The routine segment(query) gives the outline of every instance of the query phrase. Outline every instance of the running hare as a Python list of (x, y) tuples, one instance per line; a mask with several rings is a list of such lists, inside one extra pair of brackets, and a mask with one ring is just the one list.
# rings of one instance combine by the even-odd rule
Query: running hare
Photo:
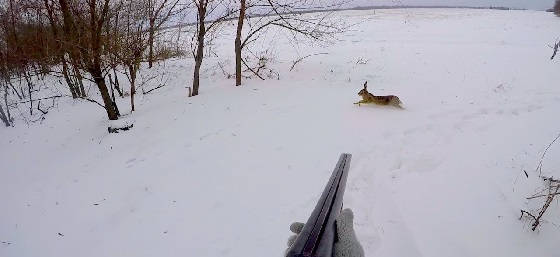
[(390, 105), (394, 106), (398, 108), (402, 108), (400, 99), (396, 96), (394, 95), (380, 96), (376, 96), (372, 94), (367, 91), (367, 80), (364, 84), (364, 88), (363, 89), (359, 91), (358, 95), (362, 97), (362, 100), (353, 104), (369, 104), (371, 103), (379, 105)]

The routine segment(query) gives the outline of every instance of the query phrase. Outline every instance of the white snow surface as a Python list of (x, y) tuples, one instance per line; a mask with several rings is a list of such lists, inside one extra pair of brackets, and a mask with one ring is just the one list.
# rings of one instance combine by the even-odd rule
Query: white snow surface
[[(14, 128), (0, 128), (0, 257), (41, 257), (256, 256), (283, 256), (291, 221), (306, 221), (325, 185), (341, 152), (354, 154), (343, 203), (355, 212), (355, 230), (368, 256), (509, 256), (557, 256), (560, 237), (560, 206), (555, 200), (537, 231), (531, 231), (529, 220), (519, 220), (520, 208), (537, 212), (544, 199), (529, 201), (525, 199), (543, 185), (535, 169), (547, 145), (560, 133), (560, 62), (549, 60), (552, 50), (547, 46), (560, 36), (560, 19), (546, 12), (439, 9), (402, 9), (398, 10), (343, 11), (337, 14), (356, 25), (330, 45), (300, 45), (294, 50), (282, 36), (271, 42), (278, 57), (271, 65), (280, 75), (280, 79), (246, 79), (239, 88), (218, 69), (217, 62), (233, 59), (232, 23), (214, 46), (219, 56), (211, 55), (204, 61), (200, 95), (188, 99), (185, 87), (191, 84), (193, 58), (175, 59), (158, 64), (155, 70), (166, 71), (167, 85), (145, 96), (138, 95), (136, 110), (132, 115), (127, 98), (119, 100), (123, 122), (135, 124), (131, 130), (108, 135), (106, 115), (100, 107), (88, 102), (59, 99), (59, 105), (48, 113), (44, 121), (28, 124), (18, 119)], [(352, 104), (365, 80), (374, 94), (398, 94), (406, 109)], [(560, 177), (560, 143), (551, 146), (544, 159), (543, 175)], [(296, 58), (315, 53), (328, 53), (309, 57), (288, 71)], [(224, 66), (233, 71), (233, 61), (227, 61)]]

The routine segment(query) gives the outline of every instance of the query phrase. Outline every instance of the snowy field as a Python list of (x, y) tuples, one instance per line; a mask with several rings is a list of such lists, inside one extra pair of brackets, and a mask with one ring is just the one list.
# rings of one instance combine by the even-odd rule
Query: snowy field
[[(520, 209), (537, 210), (543, 202), (525, 200), (542, 184), (535, 169), (547, 145), (560, 133), (560, 61), (549, 59), (552, 51), (548, 46), (560, 36), (560, 19), (546, 12), (443, 9), (340, 11), (348, 22), (359, 23), (332, 45), (291, 47), (281, 38), (276, 41), (277, 60), (270, 65), (280, 74), (280, 80), (245, 80), (243, 87), (235, 88), (217, 67), (217, 62), (233, 58), (233, 42), (228, 34), (214, 45), (219, 56), (204, 60), (200, 96), (187, 99), (185, 87), (191, 84), (192, 58), (170, 60), (156, 68), (167, 72), (168, 85), (146, 96), (138, 95), (137, 112), (122, 118), (135, 123), (131, 131), (108, 135), (106, 113), (93, 103), (61, 99), (43, 122), (28, 124), (18, 119), (15, 128), (0, 128), (0, 257), (23, 257), (282, 256), (288, 236), (290, 222), (307, 220), (341, 152), (353, 153), (344, 206), (354, 209), (356, 230), (367, 256), (493, 256), (524, 257), (557, 255), (560, 236), (560, 206), (554, 201), (537, 232), (530, 230), (529, 221), (519, 221)], [(359, 100), (357, 93), (366, 79), (373, 94), (398, 94), (406, 110), (351, 104)], [(560, 144), (552, 145), (544, 160), (543, 175), (560, 177)], [(328, 53), (307, 58), (289, 71), (295, 58), (316, 53)], [(118, 102), (122, 113), (129, 113), (128, 98)]]

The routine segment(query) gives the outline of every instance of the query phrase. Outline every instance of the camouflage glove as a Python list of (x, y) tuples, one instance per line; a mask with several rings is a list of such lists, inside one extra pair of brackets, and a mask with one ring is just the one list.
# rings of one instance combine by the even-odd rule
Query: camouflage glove
[[(336, 223), (337, 229), (338, 242), (335, 243), (334, 248), (334, 257), (365, 257), (364, 251), (361, 245), (357, 239), (356, 235), (353, 228), (353, 213), (351, 209), (345, 209), (341, 211)], [(293, 245), (297, 237), (302, 230), (305, 224), (299, 222), (295, 222), (290, 225), (290, 230), (296, 234), (291, 236), (290, 236), (288, 240), (288, 249)]]

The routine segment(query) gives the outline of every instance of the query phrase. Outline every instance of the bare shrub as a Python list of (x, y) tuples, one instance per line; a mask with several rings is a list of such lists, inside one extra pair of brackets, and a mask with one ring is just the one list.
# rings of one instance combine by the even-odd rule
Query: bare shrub
[[(544, 199), (541, 207), (540, 207), (534, 212), (526, 210), (521, 209), (521, 215), (519, 219), (527, 218), (527, 219), (531, 220), (531, 228), (534, 232), (542, 222), (543, 217), (553, 201), (560, 193), (560, 180), (556, 179), (551, 176), (542, 176), (543, 161), (546, 155), (553, 144), (560, 138), (560, 133), (546, 148), (542, 155), (535, 171), (539, 173), (539, 177), (545, 184), (540, 188), (532, 195), (526, 198), (527, 200), (534, 201), (538, 201)], [(525, 174), (528, 178), (528, 174), (525, 170)]]

